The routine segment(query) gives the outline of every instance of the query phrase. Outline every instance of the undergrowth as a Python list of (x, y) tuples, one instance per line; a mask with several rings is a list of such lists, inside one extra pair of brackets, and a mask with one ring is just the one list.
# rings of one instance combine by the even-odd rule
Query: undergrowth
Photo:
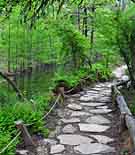
[(66, 73), (66, 74), (61, 71), (57, 72), (54, 79), (53, 80), (53, 87), (51, 88), (55, 88), (58, 85), (60, 81), (64, 81), (66, 85), (70, 88), (72, 88), (78, 85), (79, 83), (80, 85), (81, 80), (83, 80), (88, 79), (91, 83), (93, 82), (102, 81), (106, 81), (112, 77), (111, 71), (110, 69), (105, 67), (103, 64), (97, 63), (98, 64), (93, 64), (92, 68), (91, 69), (86, 67), (81, 68), (77, 70), (74, 70), (71, 72)]

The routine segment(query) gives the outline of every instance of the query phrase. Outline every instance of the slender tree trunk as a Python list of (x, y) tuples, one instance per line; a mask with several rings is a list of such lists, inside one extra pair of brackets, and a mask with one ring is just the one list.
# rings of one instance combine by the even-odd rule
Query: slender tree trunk
[(81, 30), (80, 25), (80, 9), (78, 5), (77, 17), (78, 25), (79, 32)]
[(135, 40), (134, 36), (135, 38), (134, 31), (131, 35), (130, 49), (131, 51), (131, 62), (132, 74), (133, 78), (132, 83), (135, 89)]
[(85, 7), (84, 10), (84, 17), (85, 15), (84, 20), (84, 34), (86, 38), (88, 35), (88, 19), (87, 14), (88, 16), (87, 7)]
[(93, 3), (92, 8), (91, 12), (92, 10), (91, 23), (91, 27), (92, 25), (91, 30), (91, 36), (90, 40), (91, 46), (91, 51), (93, 49), (94, 39), (95, 25), (94, 21), (95, 15), (95, 11), (96, 9), (94, 4)]
[(129, 56), (125, 54), (128, 52), (124, 51), (125, 49), (120, 48), (120, 52), (123, 58), (124, 58), (124, 62), (126, 63), (128, 70), (130, 78), (130, 79), (133, 83), (134, 80), (131, 66), (130, 61), (128, 57)]
[(95, 25), (95, 20), (94, 22), (95, 18), (94, 20), (95, 16), (95, 12), (96, 8), (94, 2), (92, 5), (91, 13), (92, 11), (91, 22), (91, 29), (90, 42), (90, 59), (89, 57), (90, 61), (89, 59), (90, 64), (90, 68), (92, 68), (92, 63), (93, 55), (93, 51), (94, 39)]
[(11, 27), (10, 22), (10, 16), (9, 19), (9, 28), (8, 32), (9, 30), (8, 34), (9, 32), (8, 37), (8, 72), (12, 71), (11, 70), (11, 51), (10, 47), (11, 43), (11, 38), (10, 40), (11, 36), (11, 30), (10, 25)]
[(0, 76), (5, 79), (8, 83), (10, 85), (11, 85), (14, 90), (17, 94), (17, 95), (19, 98), (24, 100), (24, 98), (18, 87), (16, 85), (7, 75), (0, 71)]

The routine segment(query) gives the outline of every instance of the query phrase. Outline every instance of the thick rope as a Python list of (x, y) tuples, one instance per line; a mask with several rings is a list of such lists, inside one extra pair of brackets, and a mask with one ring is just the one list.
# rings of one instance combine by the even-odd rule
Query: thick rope
[[(46, 118), (52, 111), (58, 102), (61, 96), (61, 94), (59, 94), (55, 102), (47, 113), (40, 119), (37, 121), (40, 121)], [(37, 122), (34, 122), (30, 124), (25, 124), (26, 126), (30, 126), (36, 123)]]
[(58, 102), (61, 96), (61, 94), (59, 94), (55, 102), (48, 112), (38, 121), (45, 119), (52, 111)]
[[(78, 85), (79, 83), (77, 83), (74, 87), (67, 91), (65, 91), (65, 94), (71, 93)], [(80, 82), (80, 84), (83, 80), (86, 80), (91, 77), (90, 76), (89, 74), (87, 77), (81, 79)]]
[[(7, 149), (11, 146), (16, 139), (20, 136), (21, 132), (22, 131), (18, 132), (19, 133), (15, 136), (17, 137), (15, 137), (7, 144), (8, 145), (4, 147), (0, 152), (0, 154), (4, 153), (6, 150)], [(37, 121), (40, 121), (46, 118), (52, 111), (58, 102), (61, 96), (61, 94), (59, 94), (55, 102), (48, 112), (39, 120)], [(35, 121), (34, 123), (28, 124), (26, 125), (29, 126), (35, 124)]]
[(4, 153), (13, 143), (19, 136), (20, 136), (21, 132), (22, 131), (18, 132), (19, 133), (15, 136), (17, 137), (15, 137), (3, 148), (0, 152), (0, 154)]

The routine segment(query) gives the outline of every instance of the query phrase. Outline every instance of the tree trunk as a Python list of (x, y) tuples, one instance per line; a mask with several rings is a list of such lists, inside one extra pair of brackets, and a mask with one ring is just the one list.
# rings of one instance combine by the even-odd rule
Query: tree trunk
[(85, 18), (84, 17), (85, 28), (84, 33), (87, 38), (88, 35), (88, 23), (87, 19), (88, 21), (87, 12), (87, 8), (86, 7), (84, 8)]
[(10, 50), (11, 42), (11, 30), (10, 17), (9, 18), (9, 22), (8, 35), (8, 72), (12, 71), (11, 70), (11, 48)]
[(80, 9), (78, 5), (77, 17), (78, 19), (77, 20), (78, 24), (77, 22), (79, 31), (81, 30), (80, 25)]
[(90, 40), (91, 46), (91, 51), (93, 49), (94, 39), (94, 34), (95, 30), (94, 23), (94, 19), (95, 9), (95, 5), (93, 3), (92, 10), (91, 23), (92, 28), (91, 29), (91, 36)]
[(88, 21), (87, 13), (87, 9), (88, 8), (84, 7), (84, 12), (83, 25), (83, 33), (85, 36), (86, 38), (88, 35), (88, 23), (87, 19)]
[(133, 84), (134, 79), (132, 71), (132, 67), (130, 63), (130, 59), (129, 61), (127, 50), (126, 52), (124, 48), (123, 50), (120, 46), (120, 52), (123, 58), (124, 58), (124, 62), (126, 63), (128, 71), (130, 78), (130, 79), (132, 82)]
[(17, 95), (19, 98), (24, 100), (24, 98), (18, 87), (16, 85), (7, 75), (0, 71), (0, 76), (5, 79), (8, 83), (9, 84), (11, 85), (14, 90), (17, 94)]
[(131, 55), (131, 69), (132, 75), (133, 77), (131, 78), (133, 78), (131, 82), (132, 82), (133, 87), (135, 88), (135, 40), (134, 36), (135, 38), (134, 30), (131, 35), (130, 47)]

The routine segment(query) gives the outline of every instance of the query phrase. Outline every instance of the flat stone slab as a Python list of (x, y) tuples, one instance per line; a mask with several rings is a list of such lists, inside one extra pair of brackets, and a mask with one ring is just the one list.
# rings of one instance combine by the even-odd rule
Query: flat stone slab
[(91, 114), (87, 112), (83, 112), (75, 111), (76, 112), (72, 112), (71, 117), (74, 117), (77, 116), (75, 117), (80, 116), (91, 116)]
[(17, 153), (20, 155), (28, 155), (29, 153), (29, 151), (27, 150), (16, 150), (16, 154)]
[(95, 114), (107, 114), (113, 111), (110, 109), (92, 109), (94, 110), (89, 110), (90, 113)]
[(98, 106), (100, 107), (96, 107), (99, 109), (108, 109), (108, 106)]
[(92, 100), (96, 97), (98, 96), (91, 96), (93, 97), (89, 96), (82, 96), (81, 98), (80, 96), (80, 101), (84, 102), (82, 101), (87, 102), (88, 102)]
[(82, 107), (80, 105), (74, 104), (69, 104), (67, 107), (72, 110), (79, 111), (77, 110), (82, 110)]
[(75, 94), (70, 96), (77, 98), (81, 96), (80, 94)]
[(73, 111), (67, 108), (66, 108), (62, 110), (60, 109), (56, 109), (57, 115), (61, 118), (65, 117), (66, 116), (71, 114), (72, 112)]
[(79, 123), (79, 125), (80, 131), (85, 132), (95, 132), (93, 133), (97, 132), (98, 133), (103, 132), (110, 128), (110, 126), (102, 125), (95, 124), (91, 124)]
[(80, 99), (81, 102), (94, 102), (107, 103), (109, 102), (110, 104), (111, 100), (110, 98), (106, 98), (99, 95), (96, 96), (88, 97), (83, 97), (83, 95)]
[(90, 137), (92, 137), (96, 139), (99, 143), (106, 144), (114, 141), (115, 140), (111, 138), (106, 136), (100, 135), (90, 135)]
[[(111, 101), (111, 97), (103, 96), (102, 98), (104, 99), (102, 100)], [(102, 96), (102, 95), (101, 94), (101, 96)]]
[(78, 146), (74, 147), (74, 150), (80, 153), (88, 155), (100, 153), (108, 153), (115, 152), (115, 149), (114, 148), (107, 145), (102, 144), (98, 143), (94, 143), (88, 144), (89, 143), (85, 144), (82, 144)]
[(80, 121), (80, 119), (78, 118), (72, 118), (70, 119), (61, 119), (61, 120), (64, 124), (73, 123), (79, 123)]
[(54, 154), (63, 152), (65, 149), (64, 145), (57, 144), (59, 145), (52, 145), (50, 151), (51, 154)]
[(85, 92), (88, 93), (96, 93), (96, 94), (100, 92), (101, 89), (97, 88), (99, 89), (91, 88)]
[(87, 119), (86, 122), (92, 124), (110, 124), (111, 122), (111, 121), (100, 115), (95, 115), (97, 116), (92, 116)]
[(55, 145), (57, 144), (57, 141), (52, 139), (43, 139), (43, 142), (46, 146), (46, 144)]
[(60, 143), (66, 145), (74, 146), (82, 144), (89, 143), (93, 142), (93, 139), (83, 136), (74, 134), (62, 134), (64, 135), (60, 135), (56, 138), (61, 141), (60, 142)]
[(83, 102), (79, 103), (84, 106), (96, 107), (99, 106), (105, 105), (107, 103), (101, 103), (97, 102), (99, 103), (93, 102), (88, 102), (90, 103)]
[(84, 98), (91, 98), (99, 96), (99, 93), (95, 94), (88, 93), (80, 97), (83, 99)]
[(101, 88), (91, 88), (87, 91), (88, 93), (95, 92), (100, 92), (101, 90)]
[(74, 128), (73, 125), (69, 124), (70, 125), (67, 125), (62, 129), (63, 133), (74, 133), (76, 130), (75, 126)]
[(111, 95), (111, 90), (109, 89), (110, 90), (99, 88), (91, 88), (85, 92), (89, 93), (87, 94), (91, 94), (91, 93), (96, 94), (100, 94), (107, 95), (105, 94), (110, 95)]
[[(93, 99), (89, 100), (89, 102), (94, 102), (107, 103), (105, 104), (109, 103), (113, 102), (109, 99), (110, 100), (106, 99), (108, 100), (104, 99), (105, 98), (104, 97), (100, 97)], [(100, 98), (104, 98), (103, 99), (102, 99)]]
[(111, 97), (111, 90), (100, 90), (100, 94), (103, 94)]

